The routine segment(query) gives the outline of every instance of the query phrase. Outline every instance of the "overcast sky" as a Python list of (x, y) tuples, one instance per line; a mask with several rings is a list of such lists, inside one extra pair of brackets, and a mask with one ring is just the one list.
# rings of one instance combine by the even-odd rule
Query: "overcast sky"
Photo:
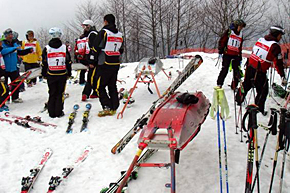
[[(13, 30), (19, 33), (19, 39), (21, 40), (25, 39), (25, 34), (28, 29), (38, 30), (41, 27), (51, 28), (49, 27), (58, 27), (70, 20), (74, 17), (77, 6), (82, 0), (0, 0), (0, 8), (1, 6), (0, 15), (0, 34), (6, 29), (10, 27)], [(103, 1), (101, 0), (94, 0), (97, 1)]]

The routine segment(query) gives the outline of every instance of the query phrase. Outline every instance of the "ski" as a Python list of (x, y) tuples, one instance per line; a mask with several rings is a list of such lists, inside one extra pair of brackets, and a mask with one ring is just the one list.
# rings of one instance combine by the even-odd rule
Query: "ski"
[(67, 133), (72, 133), (72, 126), (74, 122), (77, 112), (78, 108), (79, 110), (79, 105), (77, 104), (75, 104), (73, 108), (74, 110), (71, 114), (70, 112), (68, 126), (66, 132)]
[(50, 157), (52, 154), (52, 150), (49, 148), (47, 148), (44, 153), (38, 165), (32, 169), (30, 171), (30, 175), (26, 177), (23, 177), (21, 183), (22, 187), (21, 189), (21, 193), (27, 193), (32, 189), (34, 184), (36, 180), (43, 168), (47, 161)]
[(178, 89), (181, 84), (201, 65), (203, 61), (201, 57), (202, 56), (196, 55), (194, 59), (191, 60), (179, 75), (174, 81), (166, 90), (160, 98), (153, 102), (152, 106), (150, 107), (148, 111), (139, 118), (131, 129), (125, 135), (111, 150), (112, 154), (120, 153), (133, 137), (137, 134), (139, 130), (143, 128), (144, 125), (146, 125), (149, 118), (153, 113), (156, 108), (157, 107)]
[(86, 109), (84, 113), (83, 114), (83, 118), (82, 122), (83, 121), (80, 132), (85, 131), (87, 131), (87, 126), (89, 121), (88, 117), (89, 119), (90, 108), (91, 110), (91, 104), (89, 103), (87, 104), (86, 105)]
[(11, 115), (9, 112), (5, 112), (4, 114), (6, 117), (10, 117), (14, 119), (21, 120), (25, 120), (29, 122), (31, 122), (44, 126), (48, 126), (57, 127), (57, 125), (43, 122), (41, 119), (42, 118), (38, 116), (36, 117), (32, 117), (28, 115), (24, 117), (19, 116), (15, 115)]
[(47, 192), (48, 193), (54, 192), (59, 185), (60, 185), (63, 180), (67, 178), (76, 167), (84, 161), (85, 161), (89, 154), (92, 150), (92, 148), (91, 146), (87, 146), (81, 154), (74, 162), (73, 164), (68, 166), (64, 168), (61, 174), (62, 175), (56, 176), (52, 176), (49, 182), (49, 188)]
[[(138, 162), (137, 166), (135, 166), (132, 172), (132, 175), (127, 182), (127, 184), (130, 180), (134, 179), (137, 179), (138, 174), (138, 170), (141, 168), (138, 165), (138, 164), (143, 163), (145, 163), (152, 155), (158, 151), (157, 149), (149, 149), (138, 159), (137, 164)], [(127, 173), (127, 171), (123, 172), (121, 172), (121, 177), (115, 182), (110, 184), (109, 188), (104, 188), (99, 192), (102, 193), (115, 193), (119, 186), (122, 181), (126, 175)], [(122, 190), (125, 191), (126, 187)]]
[(21, 121), (16, 119), (17, 120), (11, 120), (3, 118), (0, 118), (0, 121), (7, 122), (12, 125), (13, 124), (15, 124), (22, 127), (27, 128), (28, 128), (33, 131), (37, 131), (41, 133), (44, 133), (47, 132), (41, 129), (30, 126), (27, 120), (25, 120)]

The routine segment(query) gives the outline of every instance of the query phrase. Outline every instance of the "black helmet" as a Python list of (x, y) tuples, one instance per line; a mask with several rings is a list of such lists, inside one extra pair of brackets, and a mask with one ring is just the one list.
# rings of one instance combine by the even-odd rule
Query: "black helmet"
[(15, 31), (13, 31), (12, 34), (13, 34), (13, 38), (14, 40), (18, 39), (19, 34)]
[(276, 37), (280, 34), (284, 35), (285, 33), (285, 31), (283, 27), (277, 25), (275, 26), (270, 27), (270, 34), (274, 36), (275, 37)]
[(246, 23), (241, 19), (237, 19), (233, 22), (235, 26), (235, 27), (242, 26), (242, 27), (246, 27)]

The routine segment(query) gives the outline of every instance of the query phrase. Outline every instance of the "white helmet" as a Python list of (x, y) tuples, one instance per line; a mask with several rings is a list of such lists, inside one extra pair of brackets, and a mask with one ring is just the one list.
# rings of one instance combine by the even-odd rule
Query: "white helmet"
[(86, 20), (81, 24), (83, 25), (87, 25), (94, 26), (94, 22), (91, 20)]
[(60, 38), (63, 33), (61, 29), (57, 27), (54, 27), (50, 29), (49, 32), (49, 33), (52, 37), (53, 38)]

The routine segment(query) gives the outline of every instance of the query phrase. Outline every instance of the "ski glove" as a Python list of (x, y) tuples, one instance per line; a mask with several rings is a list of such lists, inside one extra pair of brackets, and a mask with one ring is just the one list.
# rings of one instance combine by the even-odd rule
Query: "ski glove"
[(210, 117), (211, 115), (212, 119), (215, 119), (215, 111), (216, 113), (218, 109), (220, 106), (220, 117), (225, 120), (229, 118), (230, 118), (229, 113), (229, 108), (227, 100), (223, 89), (215, 86), (213, 96), (213, 100), (210, 112)]

